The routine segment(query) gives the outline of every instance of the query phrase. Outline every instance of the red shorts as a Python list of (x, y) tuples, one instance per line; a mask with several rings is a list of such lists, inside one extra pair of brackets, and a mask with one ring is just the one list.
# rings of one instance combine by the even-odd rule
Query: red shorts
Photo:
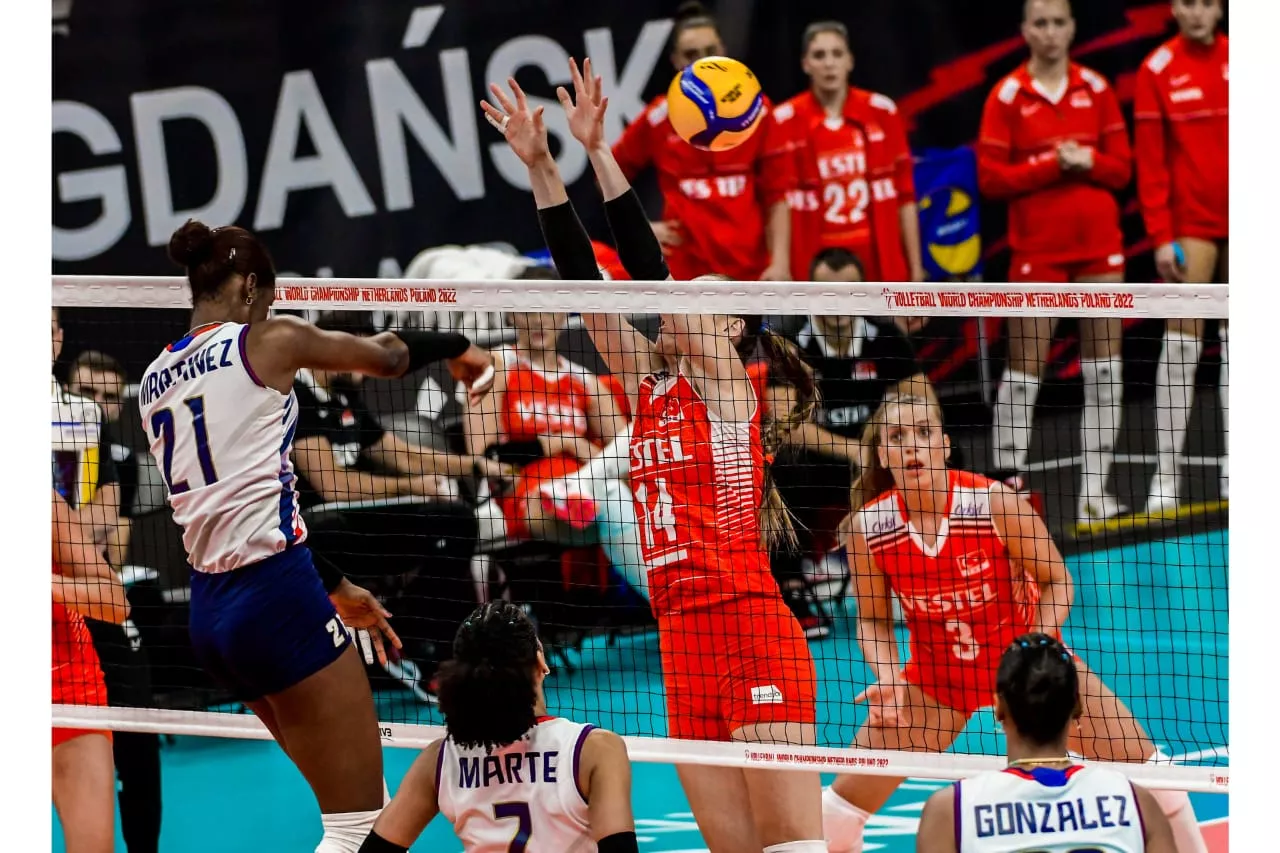
[(508, 536), (512, 538), (525, 539), (529, 537), (524, 505), (529, 497), (535, 494), (542, 483), (567, 476), (579, 470), (582, 466), (578, 460), (563, 456), (539, 459), (522, 468), (512, 492), (497, 499), (504, 516)]
[(733, 730), (755, 723), (789, 722), (813, 724), (816, 720), (816, 675), (810, 651), (798, 621), (777, 595), (738, 598), (710, 608), (659, 617), (659, 632), (670, 738), (728, 741)]
[(112, 740), (112, 732), (107, 730), (75, 729), (54, 727), (52, 730), (52, 748), (55, 748), (62, 744), (70, 741), (76, 738), (87, 735), (101, 735), (107, 738), (110, 743)]
[(918, 687), (930, 698), (942, 705), (967, 715), (995, 704), (996, 680), (1000, 660), (1008, 646), (983, 648), (979, 659), (972, 661), (961, 661), (949, 655), (922, 655), (913, 644), (909, 661), (901, 671), (905, 682)]
[(1041, 255), (1017, 253), (1012, 254), (1008, 279), (1012, 283), (1034, 282), (1039, 283), (1071, 283), (1085, 277), (1095, 277), (1118, 274), (1123, 275), (1125, 268), (1125, 257), (1121, 248), (1112, 253), (1102, 254), (1090, 260), (1065, 262)]

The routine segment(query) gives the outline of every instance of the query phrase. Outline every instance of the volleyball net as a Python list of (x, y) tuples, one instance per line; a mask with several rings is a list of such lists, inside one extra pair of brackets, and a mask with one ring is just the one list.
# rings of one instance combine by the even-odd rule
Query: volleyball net
[[(494, 354), (498, 377), (493, 394), (474, 405), (443, 363), (391, 381), (301, 370), (294, 386), (300, 412), (292, 462), (310, 549), (385, 602), (405, 648), (385, 665), (369, 665), (387, 746), (423, 747), (443, 733), (433, 680), (460, 622), (478, 603), (503, 597), (521, 604), (536, 624), (554, 673), (545, 681), (549, 712), (602, 725), (628, 737), (633, 760), (955, 779), (1002, 764), (1003, 738), (989, 708), (995, 661), (1009, 639), (993, 622), (1037, 624), (1052, 568), (1064, 566), (1073, 586), (1062, 638), (1132, 712), (1166, 760), (1117, 765), (1136, 780), (1160, 788), (1225, 792), (1228, 782), (1227, 286), (485, 281), (280, 279), (273, 310), (298, 313), (324, 327), (362, 334), (409, 328), (458, 330)], [(130, 654), (102, 655), (108, 681), (145, 685), (105, 707), (70, 697), (53, 706), (53, 726), (265, 739), (268, 731), (198, 664), (187, 633), (190, 587), (186, 553), (165, 498), (171, 473), (152, 459), (151, 442), (197, 440), (194, 408), (164, 436), (138, 413), (151, 359), (190, 330), (190, 301), (183, 279), (54, 276), (53, 302), (64, 337), (65, 394), (54, 399), (54, 486), (89, 517), (112, 514), (98, 499), (110, 459), (128, 534), (93, 532), (123, 578), (133, 608), (123, 631)], [(885, 628), (915, 684), (944, 704), (974, 713), (946, 753), (848, 748), (868, 709), (853, 699), (876, 681), (867, 644)], [(796, 702), (816, 708), (817, 745), (727, 743), (724, 719), (783, 719)], [(756, 460), (733, 424), (757, 408), (771, 483), (787, 512), (755, 512)], [(923, 482), (947, 495), (917, 527), (895, 498), (873, 500), (889, 487), (905, 496)], [(637, 386), (618, 370), (640, 362), (687, 366), (688, 392), (672, 376)], [(192, 376), (238, 364), (235, 355), (196, 348), (176, 370)], [(1116, 756), (1119, 720), (1096, 719), (1093, 747)], [(723, 566), (716, 588), (679, 589), (692, 567)], [(659, 629), (650, 602), (682, 611)], [(705, 372), (716, 357), (744, 362), (731, 370)]]

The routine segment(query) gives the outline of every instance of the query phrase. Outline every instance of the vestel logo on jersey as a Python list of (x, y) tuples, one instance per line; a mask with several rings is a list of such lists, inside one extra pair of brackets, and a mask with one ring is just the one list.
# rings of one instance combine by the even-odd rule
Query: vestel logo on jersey
[(963, 612), (987, 606), (996, 600), (996, 593), (992, 584), (985, 582), (979, 585), (951, 591), (937, 595), (917, 597), (901, 596), (900, 599), (904, 610), (915, 613), (934, 615), (945, 615)]

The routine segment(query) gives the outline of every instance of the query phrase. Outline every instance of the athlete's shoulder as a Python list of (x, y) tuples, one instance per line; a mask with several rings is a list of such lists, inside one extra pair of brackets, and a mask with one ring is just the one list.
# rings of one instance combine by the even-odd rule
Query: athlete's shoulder
[(1149, 54), (1142, 67), (1146, 70), (1158, 76), (1164, 72), (1174, 60), (1183, 54), (1183, 44), (1180, 36), (1174, 36)]
[(651, 101), (646, 106), (638, 118), (637, 122), (644, 120), (650, 126), (657, 126), (663, 123), (668, 118), (668, 106), (666, 94), (660, 94)]
[(1013, 105), (1026, 83), (1026, 73), (1025, 68), (1021, 66), (1008, 74), (998, 82), (991, 92), (990, 98), (1006, 106)]
[(906, 523), (898, 503), (897, 492), (893, 489), (864, 504), (857, 512), (856, 517), (859, 528), (868, 541), (874, 540), (879, 541), (882, 537), (893, 536), (905, 531)]

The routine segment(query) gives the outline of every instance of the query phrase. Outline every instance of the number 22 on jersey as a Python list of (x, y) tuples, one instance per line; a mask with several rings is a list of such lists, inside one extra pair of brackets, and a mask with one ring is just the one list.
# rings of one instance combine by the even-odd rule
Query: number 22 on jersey
[(173, 408), (160, 409), (152, 415), (150, 426), (155, 439), (163, 443), (162, 456), (163, 479), (171, 494), (183, 494), (191, 488), (186, 478), (174, 483), (172, 470), (176, 441), (181, 440), (194, 442), (197, 457), (203, 479), (206, 486), (217, 482), (218, 478), (210, 449), (203, 395), (186, 398), (183, 402), (190, 416), (190, 436), (184, 428), (180, 437)]

